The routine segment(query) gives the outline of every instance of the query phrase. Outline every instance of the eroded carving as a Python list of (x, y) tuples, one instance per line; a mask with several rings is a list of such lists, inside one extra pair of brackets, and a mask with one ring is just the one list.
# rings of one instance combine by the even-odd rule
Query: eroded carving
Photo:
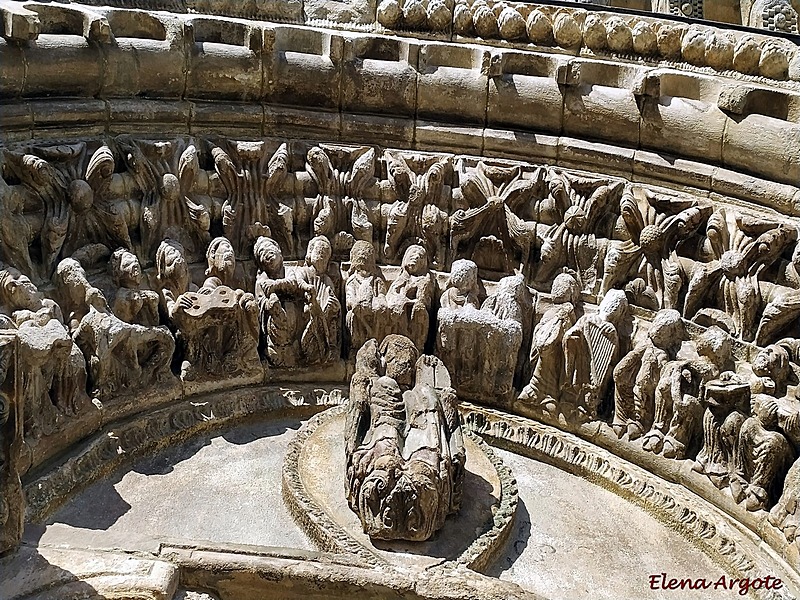
[(347, 467), (346, 492), (351, 509), (359, 515), (365, 533), (376, 539), (426, 540), (442, 526), (446, 517), (459, 510), (464, 475), (465, 457), (459, 413), (456, 409), (456, 398), (447, 370), (439, 360), (429, 355), (420, 356), (413, 343), (407, 337), (391, 334), (380, 345), (373, 339), (367, 341), (357, 353), (356, 372), (352, 379), (345, 434)]

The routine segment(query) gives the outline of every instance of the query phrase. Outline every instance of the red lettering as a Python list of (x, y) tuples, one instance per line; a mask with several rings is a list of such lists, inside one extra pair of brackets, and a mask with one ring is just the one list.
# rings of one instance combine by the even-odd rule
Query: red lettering
[(723, 589), (727, 589), (727, 581), (725, 576), (723, 574), (714, 584), (714, 589), (718, 589), (719, 586), (722, 586)]
[(750, 578), (747, 578), (739, 580), (739, 595), (743, 596), (746, 595), (749, 589), (750, 583)]
[(673, 578), (671, 580), (670, 578), (668, 585), (664, 588), (667, 589), (673, 590), (678, 588), (679, 582), (677, 579)]
[(755, 590), (761, 589), (764, 585), (764, 580), (760, 578), (755, 578), (751, 583), (751, 588)]
[[(650, 589), (652, 590), (661, 589), (658, 585), (658, 579), (661, 575), (655, 574), (657, 575), (650, 575), (649, 577), (649, 581)], [(666, 574), (661, 574), (664, 575)]]
[(781, 589), (783, 586), (782, 580), (778, 578), (776, 578), (774, 583), (772, 589)]

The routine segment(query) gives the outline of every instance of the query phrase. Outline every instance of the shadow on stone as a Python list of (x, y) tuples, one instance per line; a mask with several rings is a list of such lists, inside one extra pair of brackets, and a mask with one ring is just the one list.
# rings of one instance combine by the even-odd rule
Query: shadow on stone
[(500, 577), (502, 573), (511, 568), (516, 561), (523, 553), (528, 546), (528, 542), (531, 536), (531, 516), (523, 500), (520, 498), (517, 505), (517, 512), (514, 527), (504, 549), (495, 562), (486, 570), (485, 574), (491, 577)]

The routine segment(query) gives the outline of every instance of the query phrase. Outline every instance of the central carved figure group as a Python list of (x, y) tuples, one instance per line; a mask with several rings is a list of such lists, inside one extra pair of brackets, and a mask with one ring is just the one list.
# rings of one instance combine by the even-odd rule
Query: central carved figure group
[(355, 374), (352, 379), (345, 431), (346, 447), (346, 492), (351, 509), (359, 515), (365, 533), (375, 539), (424, 541), (443, 526), (446, 516), (459, 510), (462, 494), (466, 459), (455, 390), (451, 387), (449, 375), (441, 360), (429, 355), (421, 356), (409, 338), (391, 333), (379, 346), (375, 339), (368, 340), (357, 353)]
[(575, 174), (562, 169), (387, 150), (380, 159), (374, 148), (261, 141), (193, 140), (146, 141), (122, 137), (100, 142), (28, 148), (0, 152), (0, 324), (18, 338), (27, 463), (38, 464), (66, 438), (86, 435), (80, 427), (101, 404), (111, 418), (132, 412), (152, 398), (167, 400), (220, 385), (249, 385), (289, 371), (321, 378), (355, 368), (348, 445), (348, 493), (352, 506), (373, 536), (424, 539), (458, 503), (463, 457), (454, 397), (500, 407), (578, 431), (588, 421), (600, 421), (626, 444), (664, 460), (685, 459), (749, 511), (771, 510), (770, 521), (792, 540), (798, 525), (800, 406), (797, 396), (800, 359), (800, 251), (797, 226), (754, 209), (663, 191), (608, 177)]

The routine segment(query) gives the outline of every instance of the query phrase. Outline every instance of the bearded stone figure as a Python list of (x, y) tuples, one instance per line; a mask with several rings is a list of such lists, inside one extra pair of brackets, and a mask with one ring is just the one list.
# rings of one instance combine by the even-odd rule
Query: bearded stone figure
[(355, 374), (352, 378), (345, 430), (346, 458), (345, 489), (350, 507), (359, 517), (364, 531), (373, 539), (425, 541), (442, 527), (447, 516), (459, 510), (464, 477), (465, 453), (455, 391), (451, 386), (448, 372), (441, 361), (430, 355), (420, 356), (412, 341), (402, 335), (390, 334), (379, 345), (375, 339), (368, 340), (357, 353)]

